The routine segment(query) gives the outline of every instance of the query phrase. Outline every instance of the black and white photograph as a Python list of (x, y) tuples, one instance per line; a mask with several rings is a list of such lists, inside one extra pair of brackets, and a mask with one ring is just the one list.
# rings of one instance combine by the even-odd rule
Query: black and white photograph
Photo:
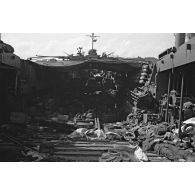
[(15, 33), (1, 33), (0, 51), (1, 61), (1, 99), (0, 104), (1, 134), (0, 161), (15, 161), (34, 162), (118, 162), (195, 162), (195, 106), (194, 73), (195, 51), (193, 46), (195, 42), (195, 33), (164, 33), (159, 34), (151, 33), (123, 33), (119, 34), (99, 33), (86, 34), (82, 33), (73, 34)]
[(193, 194), (194, 181), (193, 175), (195, 155), (195, 47), (194, 4), (192, 0), (181, 1), (159, 0), (100, 0), (96, 1), (90, 0), (27, 0), (9, 0), (0, 2), (0, 173), (1, 195), (33, 195), (37, 194), (46, 195), (60, 194), (71, 195), (108, 195), (133, 194), (140, 195)]

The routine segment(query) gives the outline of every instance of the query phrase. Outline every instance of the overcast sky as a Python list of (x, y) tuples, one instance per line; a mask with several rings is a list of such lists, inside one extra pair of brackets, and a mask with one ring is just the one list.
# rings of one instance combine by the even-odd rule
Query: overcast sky
[[(85, 35), (90, 33), (62, 33), (58, 34), (34, 33), (2, 33), (2, 40), (7, 43), (12, 45), (15, 50), (15, 54), (19, 55), (20, 57), (25, 59), (36, 55), (66, 55), (65, 52), (70, 54), (72, 53), (76, 54), (78, 46), (82, 46), (86, 53), (91, 47), (91, 42), (90, 38)], [(174, 38), (173, 34), (165, 33), (162, 34), (158, 33), (145, 33), (141, 34), (133, 33), (96, 33), (96, 35), (100, 36), (94, 46), (98, 50), (98, 54), (105, 52), (109, 53), (114, 52), (114, 54), (123, 57), (135, 57), (139, 56), (144, 57), (157, 57), (159, 53), (170, 47), (174, 46)]]

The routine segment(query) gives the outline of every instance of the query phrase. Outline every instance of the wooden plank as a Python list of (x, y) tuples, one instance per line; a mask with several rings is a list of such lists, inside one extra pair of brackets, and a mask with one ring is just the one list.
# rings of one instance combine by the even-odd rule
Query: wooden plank
[(86, 156), (84, 155), (89, 156), (101, 156), (103, 152), (101, 151), (58, 151), (53, 153), (55, 154), (53, 155), (75, 155)]
[(70, 161), (73, 162), (97, 162), (99, 161), (99, 157), (97, 156), (86, 156), (88, 157), (84, 156), (79, 156), (65, 155), (67, 156), (61, 155), (55, 155), (51, 157), (54, 159), (55, 159), (55, 158), (59, 160), (60, 162), (60, 160), (64, 162)]
[(94, 142), (90, 143), (85, 142), (81, 143), (73, 142), (74, 143), (67, 142), (63, 142), (59, 143), (58, 141), (58, 144), (62, 144), (67, 146), (70, 145), (74, 146), (72, 145), (77, 146), (112, 146), (116, 144), (117, 145), (123, 145), (127, 146), (130, 144), (128, 142), (124, 143), (113, 142), (109, 142), (105, 144), (106, 143), (98, 143)]
[(104, 150), (102, 151), (108, 150), (114, 148), (112, 147), (54, 147), (55, 150), (64, 150), (69, 151), (73, 150), (71, 151), (77, 150), (86, 151), (87, 150), (100, 151)]
[(57, 144), (53, 146), (58, 147), (68, 147), (66, 148), (73, 147), (77, 147), (81, 148), (90, 147), (105, 148), (108, 148), (106, 147), (111, 148), (114, 146), (112, 145), (90, 145), (84, 144), (86, 145), (79, 145), (81, 144), (77, 145), (78, 144), (74, 145), (69, 145), (61, 144)]

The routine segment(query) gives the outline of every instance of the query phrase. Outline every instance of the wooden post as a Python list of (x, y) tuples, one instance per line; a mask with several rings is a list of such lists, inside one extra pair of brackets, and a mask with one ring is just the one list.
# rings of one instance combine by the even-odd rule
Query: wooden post
[(166, 111), (165, 116), (165, 122), (168, 122), (168, 116), (169, 108), (169, 104), (170, 90), (171, 76), (171, 72), (169, 72), (169, 77), (168, 86), (167, 99)]
[(97, 119), (97, 129), (100, 130), (101, 129), (100, 125), (100, 121), (98, 116)]
[(95, 122), (94, 120), (95, 126), (95, 130), (97, 127), (97, 118), (95, 116)]
[(181, 86), (181, 90), (180, 103), (179, 118), (179, 137), (180, 139), (182, 134), (181, 129), (182, 118), (183, 108), (183, 93), (184, 89), (183, 91), (184, 85), (184, 75), (185, 77), (184, 72), (182, 72), (182, 77)]

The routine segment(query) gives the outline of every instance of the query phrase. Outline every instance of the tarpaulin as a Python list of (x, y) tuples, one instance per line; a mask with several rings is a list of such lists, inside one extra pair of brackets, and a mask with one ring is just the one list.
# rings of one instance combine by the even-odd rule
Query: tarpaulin
[(131, 60), (123, 60), (115, 59), (117, 60), (109, 59), (89, 59), (87, 60), (66, 60), (62, 61), (52, 60), (38, 60), (34, 62), (37, 63), (37, 64), (49, 67), (49, 68), (53, 68), (57, 70), (64, 71), (72, 71), (82, 69), (96, 68), (113, 71), (130, 72), (134, 72), (135, 74), (138, 70), (140, 73), (143, 62), (139, 61)]

